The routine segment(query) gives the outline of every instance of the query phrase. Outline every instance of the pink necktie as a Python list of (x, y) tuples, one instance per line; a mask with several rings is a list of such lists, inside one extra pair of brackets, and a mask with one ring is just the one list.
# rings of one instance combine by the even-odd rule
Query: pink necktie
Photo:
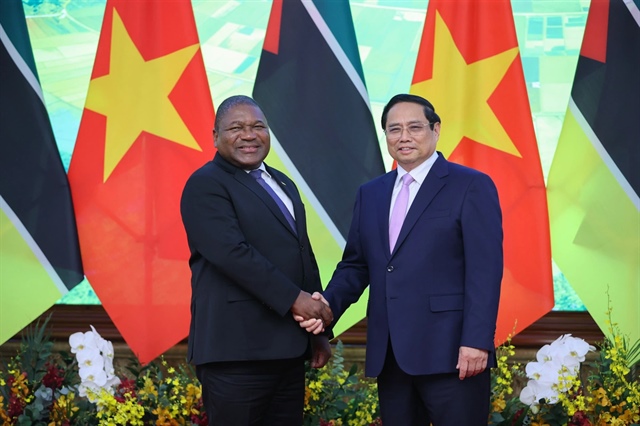
[(390, 250), (392, 253), (394, 248), (407, 212), (409, 197), (409, 186), (414, 180), (411, 175), (408, 173), (402, 177), (402, 185), (394, 205), (391, 215), (389, 227), (389, 234)]

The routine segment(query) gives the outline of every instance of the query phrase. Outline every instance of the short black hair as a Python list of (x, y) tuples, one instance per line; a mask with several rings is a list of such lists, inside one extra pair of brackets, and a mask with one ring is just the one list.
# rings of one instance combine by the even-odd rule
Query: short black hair
[(227, 98), (217, 107), (216, 111), (214, 127), (215, 131), (219, 131), (219, 124), (222, 119), (231, 108), (240, 105), (249, 105), (257, 107), (261, 112), (262, 110), (258, 103), (252, 98), (248, 96), (242, 95), (235, 95)]
[(386, 128), (387, 116), (390, 109), (396, 104), (405, 102), (417, 104), (423, 106), (425, 116), (431, 124), (441, 122), (440, 118), (436, 112), (432, 104), (426, 99), (420, 96), (409, 94), (398, 94), (393, 96), (385, 106), (382, 113), (381, 120), (382, 129), (385, 130)]

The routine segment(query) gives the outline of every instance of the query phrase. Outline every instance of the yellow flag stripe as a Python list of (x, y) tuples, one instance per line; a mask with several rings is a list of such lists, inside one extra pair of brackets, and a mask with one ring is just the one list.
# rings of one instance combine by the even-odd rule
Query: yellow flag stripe
[(619, 177), (612, 171), (611, 164), (603, 159), (603, 153), (594, 147), (594, 136), (582, 118), (576, 117), (577, 108), (568, 108), (559, 142), (550, 172), (547, 186), (553, 258), (602, 330), (607, 331), (608, 300), (612, 308), (613, 322), (617, 322), (621, 332), (633, 342), (640, 338), (640, 313), (637, 308), (640, 304), (640, 217), (637, 206), (620, 184)]
[(52, 305), (63, 295), (68, 291), (40, 249), (2, 197), (0, 197), (0, 343), (5, 342)]

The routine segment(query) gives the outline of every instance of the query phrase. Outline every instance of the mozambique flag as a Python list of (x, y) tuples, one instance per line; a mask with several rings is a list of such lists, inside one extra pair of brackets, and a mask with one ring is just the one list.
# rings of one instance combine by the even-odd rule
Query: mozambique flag
[(69, 172), (86, 275), (110, 317), (141, 363), (147, 363), (188, 335), (190, 292), (190, 274), (187, 261), (189, 253), (179, 214), (179, 198), (185, 182), (193, 171), (213, 156), (212, 134), (214, 113), (190, 0), (154, 1), (108, 0), (89, 89)]
[[(253, 94), (265, 113), (274, 136), (272, 142), (276, 155), (266, 161), (281, 165), (292, 176), (303, 192), (308, 212), (310, 235), (325, 284), (340, 258), (350, 224), (356, 192), (360, 185), (385, 172), (371, 111), (349, 5), (346, 1), (339, 2), (329, 1), (274, 0), (272, 7)], [(337, 335), (364, 317), (367, 296), (363, 295), (360, 303), (351, 308), (334, 330)]]
[(618, 0), (592, 0), (568, 108), (548, 179), (548, 192), (553, 258), (604, 333), (609, 333), (608, 316), (632, 342), (640, 339), (640, 178), (640, 15), (637, 2)]
[(0, 79), (2, 90), (0, 98), (0, 227), (0, 344), (5, 342), (47, 309), (83, 279), (83, 273), (69, 184), (58, 150), (45, 106), (29, 38), (24, 12), (21, 0), (2, 0), (0, 4)]
[(410, 93), (429, 98), (443, 121), (438, 148), (449, 160), (483, 171), (492, 177), (498, 189), (503, 215), (505, 264), (496, 336), (497, 343), (501, 343), (511, 334), (519, 332), (552, 309), (554, 304), (546, 194), (523, 74), (511, 8), (509, 0), (472, 1), (430, 0)]

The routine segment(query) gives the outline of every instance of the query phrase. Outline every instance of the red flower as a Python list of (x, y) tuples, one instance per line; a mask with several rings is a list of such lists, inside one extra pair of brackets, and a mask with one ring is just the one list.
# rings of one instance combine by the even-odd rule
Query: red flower
[(571, 420), (568, 424), (568, 426), (592, 426), (592, 425), (583, 411), (577, 411), (573, 416)]
[(511, 425), (515, 425), (519, 418), (523, 415), (525, 411), (524, 408), (522, 408), (515, 412)]
[(48, 363), (45, 365), (47, 372), (42, 380), (43, 385), (54, 390), (61, 389), (64, 381), (64, 370), (55, 365), (56, 364)]
[(193, 424), (200, 426), (208, 426), (208, 418), (206, 414), (203, 410), (203, 403), (202, 399), (199, 399), (193, 408), (197, 410), (200, 414), (191, 414), (190, 419)]
[[(26, 402), (15, 394), (12, 393), (9, 398), (8, 416), (13, 419), (17, 419), (21, 415), (23, 414), (24, 409)], [(9, 380), (6, 381), (9, 382)]]
[(136, 388), (136, 384), (135, 380), (131, 379), (123, 379), (116, 389), (114, 397), (118, 402), (123, 403), (125, 402), (125, 396), (128, 395), (133, 399), (137, 398)]

